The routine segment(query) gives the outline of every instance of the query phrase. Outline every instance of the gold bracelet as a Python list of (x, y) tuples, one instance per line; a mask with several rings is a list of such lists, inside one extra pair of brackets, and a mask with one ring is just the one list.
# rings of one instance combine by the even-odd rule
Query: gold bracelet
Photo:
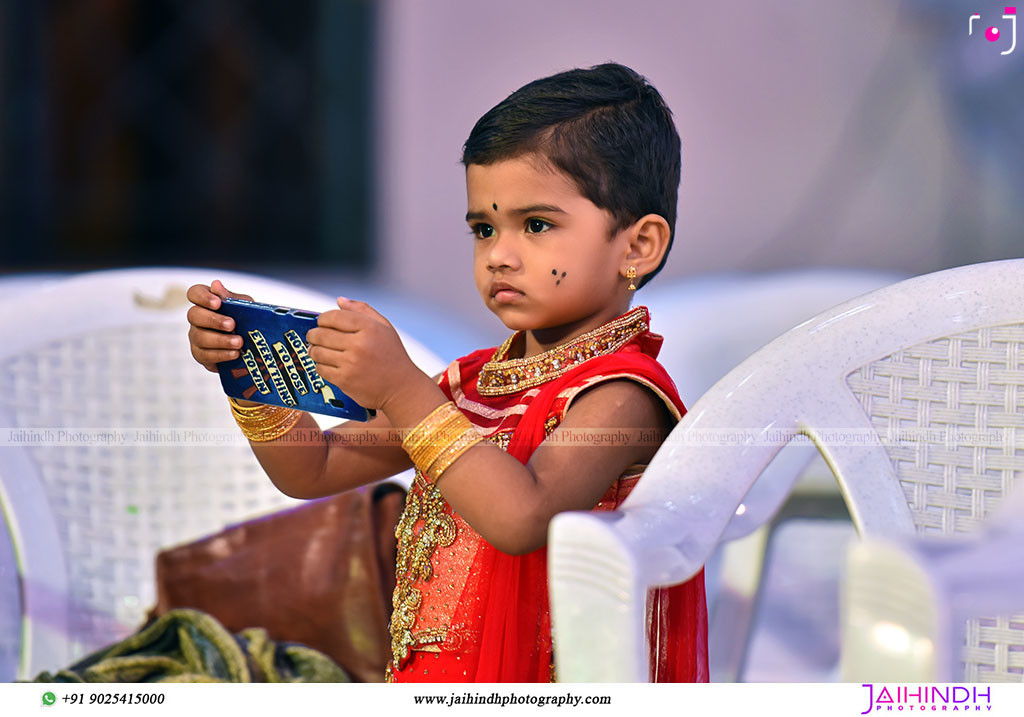
[(423, 474), (432, 482), (436, 483), (451, 464), (470, 448), (484, 440), (476, 428), (471, 425), (464, 431), (442, 451), (440, 455)]
[(445, 418), (427, 433), (417, 440), (413, 441), (408, 450), (410, 457), (416, 465), (425, 466), (431, 465), (445, 449), (448, 444), (464, 431), (467, 420), (456, 408), (456, 413)]
[(288, 409), (291, 413), (280, 417), (277, 421), (269, 422), (262, 422), (258, 424), (246, 424), (236, 416), (236, 421), (246, 438), (254, 442), (268, 442), (277, 439), (291, 431), (301, 418), (302, 412)]
[(429, 450), (430, 444), (434, 439), (433, 434), (439, 429), (456, 420), (462, 415), (453, 402), (449, 401), (437, 407), (414, 427), (403, 440), (402, 447), (415, 462), (421, 457), (423, 452)]
[(454, 403), (450, 401), (440, 405), (417, 424), (407, 435), (403, 440), (402, 447), (407, 451), (418, 442), (422, 440), (429, 433), (430, 429), (451, 416), (451, 408), (455, 407)]
[(300, 419), (303, 412), (285, 407), (262, 405), (247, 407), (239, 405), (235, 399), (228, 397), (234, 419), (247, 439), (256, 442), (267, 442), (279, 438), (292, 430)]
[(428, 481), (436, 483), (447, 468), (468, 449), (483, 440), (479, 432), (453, 402), (447, 402), (433, 411), (416, 426), (406, 437), (402, 444), (413, 463)]
[(256, 413), (270, 409), (278, 408), (272, 405), (259, 403), (254, 406), (243, 406), (240, 404), (238, 399), (228, 396), (228, 402), (235, 411), (242, 413)]

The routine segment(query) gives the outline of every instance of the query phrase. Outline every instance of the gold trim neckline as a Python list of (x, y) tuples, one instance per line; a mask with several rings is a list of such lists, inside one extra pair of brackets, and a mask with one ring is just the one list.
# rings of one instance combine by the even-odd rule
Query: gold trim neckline
[(496, 350), (490, 361), (484, 364), (478, 377), (477, 390), (481, 396), (494, 396), (507, 395), (531, 388), (561, 375), (592, 358), (613, 353), (637, 336), (649, 330), (649, 312), (645, 306), (638, 306), (620, 317), (552, 349), (532, 357), (517, 359), (505, 359), (513, 343), (522, 332), (515, 332)]

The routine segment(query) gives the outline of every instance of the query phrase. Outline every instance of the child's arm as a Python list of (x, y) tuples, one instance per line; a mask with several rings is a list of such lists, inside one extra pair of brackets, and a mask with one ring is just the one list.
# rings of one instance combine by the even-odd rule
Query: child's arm
[[(598, 428), (604, 433), (627, 432), (634, 439), (639, 431), (666, 432), (673, 423), (660, 399), (640, 384), (627, 380), (613, 380), (589, 389), (575, 400), (559, 428), (535, 452), (526, 466), (494, 445), (484, 441), (469, 449), (446, 470), (437, 486), (456, 511), (491, 544), (507, 553), (522, 554), (545, 545), (548, 522), (556, 513), (567, 510), (589, 510), (629, 465), (650, 459), (658, 446), (641, 444), (639, 440), (627, 440), (624, 445), (575, 445), (567, 439), (573, 431)], [(339, 299), (341, 310), (322, 313), (318, 327), (307, 333), (311, 355), (324, 378), (340, 387), (360, 404), (378, 409), (395, 426), (411, 429), (448, 399), (436, 384), (411, 363), (391, 325), (366, 304)], [(341, 472), (324, 474), (324, 490), (332, 490), (336, 481), (343, 481)]]
[[(648, 389), (634, 381), (616, 379), (594, 386), (575, 398), (561, 423), (533, 454), (525, 466), (496, 447), (486, 447), (487, 451), (469, 451), (444, 472), (437, 484), (441, 493), (471, 525), (479, 521), (494, 538), (493, 545), (513, 554), (528, 553), (548, 543), (548, 525), (556, 514), (568, 510), (591, 510), (612, 484), (632, 464), (649, 462), (675, 422), (664, 403)], [(573, 433), (597, 433), (595, 444), (572, 437)], [(621, 446), (607, 438), (617, 433), (629, 436)], [(640, 439), (640, 432), (659, 437), (656, 441)], [(480, 480), (493, 474), (496, 478)]]
[[(392, 432), (387, 417), (380, 414), (366, 422), (350, 421), (323, 432), (310, 414), (305, 414), (287, 434), (273, 441), (249, 442), (254, 454), (272, 481), (284, 493), (295, 498), (316, 498), (354, 488), (398, 473), (411, 467), (411, 462)], [(190, 343), (193, 357), (210, 372), (217, 372), (217, 362), (237, 358), (242, 338), (232, 333), (233, 320), (216, 312), (221, 299), (228, 296), (252, 300), (249, 296), (230, 292), (217, 280), (212, 286), (196, 285), (189, 288), (186, 296), (193, 304), (188, 313)]]
[[(588, 389), (574, 400), (559, 427), (537, 449), (526, 466), (493, 444), (485, 441), (468, 450), (445, 471), (437, 485), (444, 497), (471, 526), (498, 549), (511, 554), (525, 554), (546, 545), (548, 523), (559, 511), (592, 509), (615, 480), (633, 463), (647, 463), (655, 453), (658, 441), (638, 441), (641, 431), (663, 438), (674, 422), (661, 400), (641, 384), (627, 380), (613, 380)], [(430, 386), (422, 384), (402, 402), (393, 402), (384, 408), (392, 420), (413, 425), (446, 400), (429, 392)], [(573, 439), (573, 434), (591, 432), (606, 436), (619, 432), (630, 436), (622, 445), (598, 440), (595, 445)]]
[(281, 438), (264, 442), (249, 441), (253, 452), (270, 479), (281, 492), (294, 498), (313, 499), (335, 494), (386, 478), (412, 467), (412, 463), (395, 438), (387, 417), (381, 413), (366, 422), (350, 421), (322, 431), (311, 415), (306, 412), (291, 430)]

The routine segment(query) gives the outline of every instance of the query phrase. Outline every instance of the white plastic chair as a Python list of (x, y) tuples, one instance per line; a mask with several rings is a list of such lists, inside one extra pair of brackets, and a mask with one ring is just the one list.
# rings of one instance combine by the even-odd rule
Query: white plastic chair
[[(967, 640), (997, 645), (981, 658), (995, 657), (994, 677), (1020, 682), (1024, 673), (1024, 650), (1011, 648), (997, 620), (970, 622), (972, 615), (1024, 612), (1024, 492), (1017, 491), (1001, 505), (997, 515), (986, 520), (981, 530), (965, 538), (923, 536), (896, 538), (867, 538), (849, 545), (841, 600), (842, 650), (841, 669), (843, 681), (867, 682), (952, 683), (961, 676), (964, 657), (959, 649)], [(978, 636), (965, 636), (965, 624), (978, 631)]]
[(32, 273), (0, 275), (0, 303), (65, 279), (67, 275), (60, 273)]
[[(755, 480), (793, 434), (808, 435), (833, 469), (855, 525), (862, 534), (897, 535), (918, 532), (952, 533), (971, 529), (999, 500), (1024, 469), (1024, 456), (1013, 448), (1024, 428), (1019, 415), (1024, 402), (1024, 259), (957, 268), (911, 279), (844, 303), (787, 332), (734, 369), (693, 405), (653, 460), (644, 477), (619, 511), (606, 514), (568, 513), (556, 516), (549, 531), (549, 563), (557, 671), (566, 681), (646, 681), (647, 671), (644, 620), (647, 589), (677, 583), (693, 576), (708, 559)], [(966, 679), (991, 678), (977, 652), (972, 651)], [(1020, 629), (1003, 631), (1024, 645)], [(991, 430), (1000, 436), (996, 446), (987, 443)]]
[[(757, 274), (730, 274), (690, 278), (671, 283), (655, 283), (637, 299), (651, 309), (653, 330), (666, 336), (659, 360), (672, 376), (685, 403), (695, 401), (731, 369), (774, 338), (826, 308), (905, 278), (889, 272), (836, 269), (813, 269)], [(764, 471), (744, 500), (742, 512), (732, 518), (721, 543), (706, 565), (706, 587), (708, 599), (710, 680), (732, 682), (742, 680), (749, 658), (754, 620), (764, 587), (776, 529), (790, 520), (802, 520), (801, 529), (821, 534), (821, 527), (808, 528), (807, 519), (850, 522), (833, 475), (813, 446), (787, 446)], [(804, 670), (789, 679), (818, 677), (824, 669), (802, 654)], [(826, 585), (838, 591), (838, 566)]]
[[(122, 638), (138, 627), (155, 598), (153, 559), (159, 549), (200, 538), (223, 527), (295, 503), (275, 489), (234, 426), (217, 377), (194, 362), (188, 349), (185, 289), (220, 277), (230, 288), (269, 302), (321, 311), (335, 307), (335, 298), (257, 276), (207, 269), (139, 269), (85, 273), (1, 303), (0, 315), (0, 424), (8, 434), (0, 450), (0, 503), (12, 548), (0, 554), (0, 588), (15, 570), (22, 586), (19, 619), (0, 611), (0, 654), (18, 653), (18, 678), (28, 678), (43, 669), (59, 668), (91, 650)], [(416, 342), (402, 336), (412, 358), (429, 374), (443, 369), (443, 362)], [(129, 431), (126, 445), (105, 445), (94, 437), (99, 432)], [(150, 437), (145, 431), (178, 430), (178, 441)], [(327, 416), (317, 418), (324, 427), (338, 422)]]

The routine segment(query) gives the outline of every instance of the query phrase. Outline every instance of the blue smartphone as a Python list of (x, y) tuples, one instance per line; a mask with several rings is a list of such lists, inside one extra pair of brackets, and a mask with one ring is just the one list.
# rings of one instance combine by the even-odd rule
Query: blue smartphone
[(309, 357), (305, 334), (317, 325), (318, 312), (231, 298), (223, 298), (218, 313), (232, 317), (236, 323), (233, 333), (242, 337), (243, 343), (239, 358), (219, 363), (218, 369), (223, 389), (229, 397), (366, 422), (375, 413), (359, 405), (336, 386), (325, 381), (316, 370), (314, 361)]

